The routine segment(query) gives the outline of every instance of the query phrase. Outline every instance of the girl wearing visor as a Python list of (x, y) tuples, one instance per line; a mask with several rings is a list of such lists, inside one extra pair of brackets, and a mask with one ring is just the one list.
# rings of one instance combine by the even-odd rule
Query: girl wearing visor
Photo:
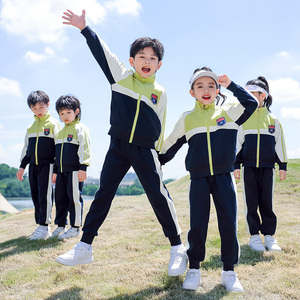
[[(276, 228), (277, 219), (273, 209), (273, 195), (275, 176), (274, 164), (278, 163), (280, 180), (286, 179), (287, 159), (286, 150), (284, 137), (281, 125), (277, 117), (270, 113), (270, 107), (272, 103), (272, 97), (269, 92), (269, 86), (267, 81), (264, 77), (260, 76), (258, 78), (248, 81), (245, 88), (253, 94), (259, 100), (259, 106), (253, 115), (238, 129), (237, 152), (237, 157), (234, 165), (235, 169), (234, 174), (236, 179), (242, 178), (243, 191), (247, 229), (250, 234), (250, 239), (249, 246), (256, 251), (281, 251), (276, 239), (273, 238)], [(259, 234), (260, 232), (264, 237), (264, 244)], [(242, 177), (240, 170), (241, 163), (242, 165)]]
[[(189, 261), (189, 268), (183, 285), (184, 289), (196, 290), (201, 282), (200, 263), (205, 259), (205, 247), (210, 211), (210, 194), (212, 196), (216, 209), (221, 240), (221, 259), (223, 263), (223, 270), (221, 276), (221, 284), (229, 291), (244, 291), (234, 271), (234, 265), (238, 263), (240, 250), (237, 238), (237, 202), (235, 181), (233, 176), (237, 133), (239, 126), (245, 122), (257, 108), (258, 103), (255, 97), (250, 93), (230, 80), (227, 75), (216, 76), (209, 68), (196, 69), (190, 81), (190, 95), (196, 99), (194, 109), (183, 113), (169, 136), (164, 142), (160, 158), (161, 163), (164, 164), (173, 158), (184, 143), (188, 143), (188, 152), (185, 160), (186, 168), (190, 173), (189, 203), (190, 207), (190, 229), (187, 235), (187, 254)], [(231, 91), (238, 101), (231, 103), (224, 103), (227, 97), (220, 93), (220, 85)]]

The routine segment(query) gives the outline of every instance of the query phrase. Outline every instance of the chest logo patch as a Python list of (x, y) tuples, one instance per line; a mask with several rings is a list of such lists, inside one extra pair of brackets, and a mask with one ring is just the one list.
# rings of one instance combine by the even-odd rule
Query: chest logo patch
[(67, 138), (67, 141), (70, 142), (72, 141), (73, 137), (73, 135), (69, 134)]
[(50, 134), (50, 129), (49, 128), (45, 128), (44, 131), (44, 135), (47, 136)]
[(268, 130), (270, 134), (271, 132), (271, 134), (275, 133), (275, 125), (269, 125)]
[(157, 104), (158, 96), (152, 93), (151, 98), (152, 103), (156, 105)]
[(220, 117), (222, 118), (218, 118), (216, 121), (218, 126), (222, 126), (226, 124), (226, 120), (225, 117)]

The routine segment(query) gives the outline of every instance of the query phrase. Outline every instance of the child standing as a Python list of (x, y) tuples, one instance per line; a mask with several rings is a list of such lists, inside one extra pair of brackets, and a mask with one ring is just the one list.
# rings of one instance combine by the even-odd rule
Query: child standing
[(60, 128), (59, 122), (51, 116), (48, 110), (50, 102), (48, 95), (44, 92), (39, 90), (30, 93), (27, 99), (28, 105), (34, 114), (35, 122), (27, 128), (25, 139), (25, 144), (21, 156), (21, 162), (20, 167), (16, 175), (19, 180), (23, 180), (23, 174), (28, 163), (29, 165), (29, 179), (32, 199), (35, 209), (35, 222), (39, 225), (35, 231), (29, 236), (30, 240), (45, 239), (51, 236), (50, 226), (51, 220), (51, 212), (53, 203), (51, 178), (52, 178), (53, 167), (55, 155), (55, 144), (54, 139)]
[[(242, 163), (242, 175), (243, 193), (245, 205), (245, 213), (248, 232), (251, 234), (249, 245), (253, 250), (260, 251), (270, 250), (273, 251), (281, 251), (276, 239), (272, 238), (276, 230), (277, 219), (273, 209), (273, 196), (275, 177), (274, 163), (279, 164), (279, 172), (280, 180), (286, 179), (287, 159), (286, 150), (284, 137), (281, 125), (278, 119), (275, 115), (271, 114), (269, 108), (272, 103), (272, 97), (269, 92), (269, 86), (267, 80), (262, 76), (257, 77), (259, 78), (248, 81), (245, 88), (253, 94), (259, 102), (259, 106), (253, 115), (238, 129), (237, 154), (235, 165), (235, 178), (240, 180), (240, 166)], [(264, 236), (264, 244), (260, 237), (259, 232)]]
[[(229, 291), (242, 291), (243, 289), (234, 270), (234, 265), (238, 263), (239, 255), (239, 244), (237, 238), (237, 205), (235, 183), (232, 173), (235, 156), (236, 137), (238, 128), (255, 110), (257, 106), (257, 100), (244, 89), (233, 82), (226, 75), (216, 76), (207, 66), (200, 69), (196, 69), (190, 81), (190, 95), (196, 98), (195, 108), (190, 111), (183, 113), (169, 137), (164, 142), (159, 161), (163, 164), (171, 160), (184, 143), (188, 143), (189, 147), (185, 162), (191, 178), (189, 194), (190, 214), (190, 229), (187, 236), (187, 253), (189, 261), (189, 268), (183, 285), (184, 289), (196, 290), (201, 282), (200, 263), (205, 259), (205, 248), (210, 210), (210, 194), (212, 195), (218, 218), (218, 225), (221, 238), (221, 259), (223, 263), (223, 270), (221, 276), (221, 284)], [(220, 92), (220, 85), (233, 92), (234, 96), (238, 98), (239, 102), (235, 104), (223, 105), (217, 105), (221, 98), (226, 99)]]
[(128, 70), (109, 49), (107, 45), (85, 24), (85, 11), (79, 16), (68, 10), (63, 17), (67, 22), (63, 23), (78, 27), (86, 39), (91, 51), (111, 85), (112, 91), (111, 116), (110, 120), (111, 126), (109, 133), (111, 141), (102, 170), (100, 180), (100, 188), (97, 192), (85, 220), (81, 242), (68, 252), (58, 257), (57, 262), (68, 265), (74, 265), (92, 262), (92, 243), (100, 226), (104, 221), (107, 215), (119, 184), (132, 165), (143, 186), (150, 202), (166, 236), (169, 240), (172, 247), (170, 252), (171, 256), (168, 271), (169, 276), (178, 276), (186, 271), (186, 262), (185, 247), (181, 244), (180, 231), (174, 205), (162, 180), (162, 175), (157, 153), (161, 148), (163, 140), (167, 98), (164, 88), (155, 81), (155, 72), (161, 67), (163, 54), (163, 46), (157, 39), (143, 38), (138, 39), (131, 45), (129, 63), (136, 71)]
[[(56, 182), (55, 193), (56, 215), (55, 222), (58, 226), (51, 236), (58, 236), (58, 239), (66, 239), (78, 236), (80, 233), (80, 226), (82, 225), (83, 203), (81, 195), (84, 180), (87, 178), (87, 168), (90, 164), (91, 159), (90, 146), (90, 138), (88, 128), (80, 122), (81, 112), (80, 102), (75, 96), (69, 95), (64, 95), (59, 98), (56, 103), (56, 109), (62, 122), (66, 123), (64, 128), (58, 132), (55, 143), (56, 156), (52, 182)], [(67, 220), (67, 215), (69, 211), (70, 226), (69, 231), (65, 231), (65, 227)]]

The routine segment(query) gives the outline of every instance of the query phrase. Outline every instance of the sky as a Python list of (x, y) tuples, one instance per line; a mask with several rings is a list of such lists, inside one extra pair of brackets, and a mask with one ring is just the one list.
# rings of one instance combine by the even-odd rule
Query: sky
[[(185, 111), (193, 109), (195, 100), (189, 94), (189, 80), (194, 70), (199, 67), (208, 66), (217, 74), (227, 74), (232, 81), (244, 86), (247, 81), (262, 75), (268, 80), (273, 101), (271, 111), (279, 118), (283, 128), (289, 158), (300, 158), (300, 20), (299, 16), (300, 0), (243, 0), (211, 1), (153, 0), (149, 1), (127, 0), (98, 1), (93, 0), (2, 0), (0, 6), (0, 162), (18, 168), (27, 127), (34, 121), (33, 114), (27, 105), (26, 98), (31, 91), (43, 89), (50, 97), (50, 114), (58, 119), (54, 104), (60, 96), (66, 94), (75, 94), (82, 103), (82, 123), (89, 127), (91, 135), (92, 162), (88, 170), (88, 176), (98, 178), (109, 144), (110, 86), (87, 46), (85, 39), (77, 28), (63, 24), (62, 13), (68, 9), (79, 15), (86, 8), (87, 23), (108, 45), (113, 53), (129, 68), (129, 47), (136, 38), (147, 36), (158, 39), (164, 44), (165, 54), (162, 65), (156, 76), (157, 81), (165, 87), (168, 98), (165, 138), (170, 134), (180, 115)], [(173, 178), (177, 179), (187, 174), (184, 163), (187, 148), (185, 144), (172, 161), (163, 167), (164, 179)], [(228, 95), (228, 101), (232, 101), (232, 93), (223, 89), (222, 92)]]

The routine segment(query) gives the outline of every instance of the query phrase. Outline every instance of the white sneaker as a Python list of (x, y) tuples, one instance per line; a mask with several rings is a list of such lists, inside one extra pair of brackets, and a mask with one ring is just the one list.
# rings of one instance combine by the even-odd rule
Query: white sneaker
[(225, 287), (227, 291), (238, 292), (242, 292), (243, 290), (243, 288), (237, 276), (236, 272), (232, 271), (224, 271), (223, 269), (221, 276), (221, 284)]
[(183, 283), (183, 287), (184, 289), (193, 290), (197, 290), (200, 284), (201, 280), (201, 274), (199, 269), (189, 269), (187, 272), (185, 280)]
[(66, 231), (65, 227), (59, 227), (59, 225), (53, 233), (52, 232), (52, 237), (57, 237), (62, 234), (66, 232)]
[(281, 251), (281, 249), (279, 245), (277, 244), (277, 240), (275, 239), (270, 235), (265, 235), (265, 245), (268, 251)]
[(263, 243), (263, 242), (260, 237), (259, 234), (255, 234), (257, 235), (252, 235), (250, 238), (249, 244), (250, 248), (256, 251), (266, 251), (266, 249)]
[(186, 271), (187, 265), (187, 260), (188, 262), (185, 246), (181, 244), (177, 246), (172, 246), (170, 252), (170, 259), (168, 269), (168, 275), (171, 276), (178, 276), (182, 274)]
[(80, 242), (69, 251), (64, 254), (57, 257), (56, 262), (66, 265), (70, 266), (74, 266), (80, 264), (88, 264), (93, 262), (93, 254), (92, 245), (87, 244), (82, 242)]
[(51, 236), (50, 226), (46, 225), (47, 226), (41, 225), (33, 232), (33, 233), (30, 239), (31, 240), (36, 240), (41, 239), (45, 240)]
[(80, 232), (80, 228), (70, 227), (72, 228), (70, 228), (64, 233), (58, 236), (58, 239), (66, 239), (79, 236)]

